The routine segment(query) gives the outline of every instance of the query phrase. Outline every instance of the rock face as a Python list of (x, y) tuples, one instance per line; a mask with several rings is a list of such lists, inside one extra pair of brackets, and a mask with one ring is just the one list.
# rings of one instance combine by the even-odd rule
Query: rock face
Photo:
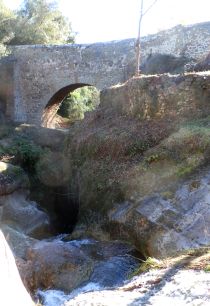
[(49, 218), (46, 213), (42, 211), (38, 208), (36, 203), (29, 200), (27, 198), (29, 194), (28, 190), (29, 182), (27, 177), (23, 170), (19, 167), (8, 164), (1, 162), (0, 165), (0, 176), (1, 182), (0, 187), (1, 191), (0, 204), (0, 219), (1, 223), (8, 224), (13, 228), (21, 232), (22, 234), (29, 235), (36, 238), (42, 238), (48, 236), (50, 232), (50, 222)]
[(3, 196), (0, 198), (0, 202), (2, 206), (2, 217), (1, 221), (4, 223), (9, 224), (14, 228), (25, 234), (35, 238), (42, 238), (48, 236), (50, 232), (50, 223), (49, 218), (46, 213), (38, 209), (37, 204), (33, 202), (26, 199), (28, 193), (24, 191), (22, 192), (18, 191), (8, 196)]
[(1, 304), (5, 306), (9, 306), (13, 305), (20, 306), (33, 306), (35, 305), (32, 300), (29, 294), (24, 287), (18, 272), (13, 255), (1, 231), (0, 232), (0, 268), (1, 272), (0, 276), (1, 298)]
[(122, 85), (112, 87), (103, 91), (101, 95), (101, 103), (99, 109), (92, 114), (87, 115), (84, 121), (70, 128), (69, 151), (72, 161), (72, 187), (76, 179), (75, 173), (79, 174), (80, 206), (81, 220), (85, 220), (88, 229), (97, 223), (115, 238), (120, 238), (132, 241), (139, 250), (147, 255), (165, 257), (185, 249), (208, 245), (209, 241), (209, 199), (208, 173), (203, 172), (209, 163), (210, 141), (209, 115), (210, 111), (210, 89), (209, 85), (210, 75), (206, 73), (192, 73), (176, 76), (165, 75), (155, 76), (145, 76), (131, 79)]
[[(164, 75), (130, 80), (125, 85), (105, 90), (102, 96), (102, 107), (111, 101), (113, 111), (135, 118), (136, 117), (143, 121), (161, 118), (171, 118), (177, 125), (176, 132), (149, 150), (145, 149), (142, 158), (142, 162), (137, 164), (135, 178), (130, 177), (130, 182), (125, 183), (130, 187), (130, 199), (121, 203), (108, 213), (110, 221), (114, 224), (118, 224), (118, 234), (123, 233), (122, 238), (131, 239), (137, 246), (148, 254), (161, 257), (172, 255), (181, 250), (202, 246), (210, 244), (210, 238), (208, 230), (210, 217), (209, 186), (209, 180), (208, 175), (198, 179), (198, 186), (191, 181), (185, 182), (182, 188), (178, 187), (182, 179), (209, 161), (208, 155), (209, 150), (208, 135), (205, 139), (205, 146), (202, 138), (205, 134), (203, 129), (209, 136), (208, 118), (198, 120), (198, 118), (205, 118), (210, 112), (209, 106), (210, 90), (209, 83), (210, 77), (208, 72), (199, 74), (188, 74), (184, 76), (171, 77)], [(170, 199), (161, 195), (158, 191), (168, 188), (169, 184), (173, 185), (172, 198)], [(193, 180), (197, 181), (196, 175)]]
[(115, 229), (115, 235), (132, 241), (140, 248), (144, 249), (146, 253), (156, 257), (165, 257), (174, 255), (183, 250), (197, 248), (201, 246), (208, 246), (210, 243), (210, 235), (209, 231), (210, 223), (210, 175), (209, 172), (207, 174), (184, 183), (182, 187), (178, 188), (174, 195), (169, 199), (159, 194), (155, 194), (133, 202), (122, 203), (109, 212), (109, 218)]
[[(196, 122), (196, 120), (210, 114), (209, 103), (210, 91), (209, 82), (210, 78), (208, 72), (199, 74), (188, 74), (184, 76), (172, 77), (164, 75), (130, 80), (125, 85), (105, 90), (102, 100), (102, 108), (111, 100), (113, 112), (122, 112), (125, 116), (138, 117), (143, 121), (154, 118), (166, 118), (171, 116), (172, 120), (177, 121), (178, 131), (161, 142), (158, 146), (144, 152), (143, 164), (136, 166), (143, 170), (128, 182), (133, 190), (130, 194), (132, 200), (125, 201), (108, 212), (109, 220), (114, 224), (118, 224), (118, 235), (123, 232), (122, 238), (131, 239), (140, 249), (144, 249), (146, 253), (155, 256), (170, 256), (183, 249), (195, 248), (210, 243), (210, 236), (208, 231), (210, 218), (209, 185), (209, 173), (199, 178), (194, 177), (194, 181), (184, 182), (182, 187), (178, 187), (182, 178), (209, 160), (208, 155), (209, 146), (207, 137), (204, 144), (202, 138), (205, 130), (208, 134), (208, 118)], [(171, 184), (173, 185), (171, 198), (164, 197), (158, 191)], [(137, 195), (145, 193), (143, 197)], [(183, 123), (183, 128), (178, 127)], [(142, 192), (146, 187), (146, 193)]]

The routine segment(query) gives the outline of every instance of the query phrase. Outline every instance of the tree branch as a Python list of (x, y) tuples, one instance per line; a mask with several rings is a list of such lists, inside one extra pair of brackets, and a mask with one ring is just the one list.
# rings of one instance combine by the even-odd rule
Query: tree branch
[(136, 47), (136, 67), (135, 76), (137, 76), (137, 78), (140, 74), (140, 70), (141, 54), (141, 44), (140, 40), (141, 36), (141, 28), (142, 20), (144, 16), (155, 4), (158, 0), (154, 0), (150, 6), (144, 11), (144, 0), (141, 0), (140, 18), (139, 19), (138, 36), (136, 42), (135, 49)]
[(153, 2), (146, 10), (142, 15), (142, 17), (147, 14), (147, 13), (155, 4), (158, 0), (154, 0)]

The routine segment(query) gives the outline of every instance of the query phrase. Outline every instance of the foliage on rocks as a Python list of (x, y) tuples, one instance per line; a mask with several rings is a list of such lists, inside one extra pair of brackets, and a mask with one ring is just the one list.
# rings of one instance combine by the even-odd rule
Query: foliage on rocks
[(58, 111), (58, 114), (63, 117), (69, 119), (69, 123), (72, 123), (78, 120), (80, 120), (84, 119), (84, 116), (85, 112), (92, 111), (98, 106), (99, 102), (99, 94), (98, 90), (94, 87), (90, 86), (86, 86), (75, 90), (66, 97), (62, 103)]
[(7, 149), (7, 152), (15, 158), (17, 162), (23, 166), (23, 168), (28, 168), (26, 169), (33, 172), (34, 168), (40, 157), (43, 153), (44, 152), (42, 148), (31, 141), (27, 138), (23, 137), (16, 137), (13, 142), (11, 146)]
[[(22, 167), (27, 171), (31, 173), (34, 172), (35, 174), (35, 167), (41, 156), (48, 154), (49, 149), (43, 145), (39, 145), (33, 138), (32, 140), (32, 135), (25, 133), (19, 127), (17, 128), (9, 123), (0, 125), (0, 160), (2, 161), (11, 162)], [(40, 135), (39, 139), (40, 141), (41, 137)], [(44, 134), (43, 138), (46, 136)]]
[(149, 256), (146, 260), (142, 260), (142, 261), (137, 269), (132, 273), (131, 277), (135, 276), (148, 271), (152, 269), (157, 269), (162, 268), (162, 264), (161, 261), (158, 260), (154, 258), (150, 257)]

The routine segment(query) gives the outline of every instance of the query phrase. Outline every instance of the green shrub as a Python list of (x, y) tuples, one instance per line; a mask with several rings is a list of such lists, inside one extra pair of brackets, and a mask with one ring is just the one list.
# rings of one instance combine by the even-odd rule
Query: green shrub
[(142, 261), (142, 262), (139, 266), (130, 276), (131, 277), (136, 276), (140, 274), (148, 271), (152, 269), (160, 269), (161, 267), (161, 262), (158, 260), (154, 258), (149, 257), (144, 261)]
[(84, 114), (85, 112), (94, 110), (99, 103), (99, 93), (97, 89), (91, 86), (84, 86), (86, 87), (79, 88), (70, 93), (64, 100), (61, 105), (58, 111), (58, 115), (62, 116), (62, 117), (70, 119), (71, 122), (74, 122), (78, 120), (82, 120), (84, 118)]
[(7, 149), (7, 153), (14, 156), (16, 161), (22, 165), (24, 169), (25, 168), (30, 171), (34, 171), (35, 167), (35, 165), (44, 151), (40, 146), (36, 145), (25, 137), (18, 137), (16, 138), (15, 138), (12, 145)]
[(204, 270), (204, 271), (209, 273), (210, 271), (210, 265), (207, 265)]
[(133, 157), (138, 154), (141, 154), (149, 148), (150, 146), (149, 142), (142, 140), (138, 140), (136, 141), (129, 146), (127, 150), (126, 155)]

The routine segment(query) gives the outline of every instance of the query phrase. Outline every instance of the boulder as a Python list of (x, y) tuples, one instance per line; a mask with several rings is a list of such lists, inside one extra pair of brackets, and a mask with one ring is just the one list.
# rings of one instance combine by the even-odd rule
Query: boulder
[(30, 274), (28, 280), (32, 287), (31, 286), (31, 290), (39, 288), (45, 289), (50, 288), (55, 288), (66, 291), (69, 291), (75, 288), (88, 279), (93, 269), (93, 263), (89, 257), (79, 248), (70, 244), (57, 240), (52, 241), (42, 241), (37, 243), (29, 250), (27, 258), (30, 263), (31, 269), (29, 270), (33, 271), (32, 280)]
[(16, 191), (12, 194), (0, 197), (0, 204), (3, 208), (2, 215), (2, 222), (12, 226), (15, 229), (27, 235), (31, 236), (35, 238), (43, 238), (49, 236), (50, 232), (50, 221), (48, 215), (43, 211), (38, 208), (36, 203), (27, 199), (27, 191), (21, 190), (23, 191)]
[(9, 164), (4, 162), (0, 162), (0, 196), (10, 194), (18, 189), (23, 188), (27, 188), (29, 185), (29, 181), (27, 176), (24, 171), (20, 167)]
[(51, 149), (52, 150), (59, 151), (63, 151), (63, 144), (65, 143), (65, 139), (67, 135), (68, 131), (63, 130), (59, 130), (41, 127), (33, 126), (35, 125), (22, 124), (16, 129), (16, 133), (18, 134), (25, 135), (25, 136), (30, 138), (33, 142), (42, 147), (47, 147)]
[(139, 260), (134, 256), (138, 256), (134, 249), (130, 244), (117, 241), (104, 242), (91, 239), (84, 239), (68, 241), (68, 237), (66, 236), (63, 242), (60, 237), (56, 238), (52, 241), (38, 242), (29, 250), (26, 263), (20, 263), (21, 271), (24, 271), (23, 275), (27, 277), (26, 284), (33, 290), (38, 288), (45, 289), (47, 288), (63, 290), (68, 292), (73, 289), (84, 284), (92, 282), (102, 286), (112, 286), (120, 284), (139, 266)]
[(4, 234), (9, 245), (12, 251), (14, 256), (17, 258), (26, 259), (27, 250), (33, 246), (37, 241), (37, 240), (25, 235), (26, 234), (21, 233), (5, 224), (1, 226), (1, 229)]

